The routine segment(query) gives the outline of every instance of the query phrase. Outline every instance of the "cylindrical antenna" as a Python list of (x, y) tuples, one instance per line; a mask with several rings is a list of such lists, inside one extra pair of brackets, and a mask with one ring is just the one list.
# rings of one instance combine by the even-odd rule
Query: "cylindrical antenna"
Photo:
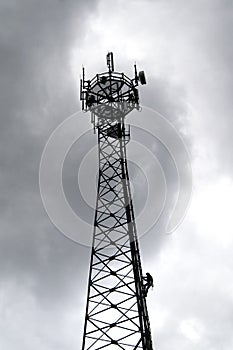
[(138, 73), (137, 72), (136, 61), (134, 65), (135, 77), (135, 82), (137, 86), (138, 84)]
[(110, 52), (107, 54), (107, 65), (109, 69), (109, 72), (113, 72), (114, 71), (114, 67), (113, 54), (114, 53)]

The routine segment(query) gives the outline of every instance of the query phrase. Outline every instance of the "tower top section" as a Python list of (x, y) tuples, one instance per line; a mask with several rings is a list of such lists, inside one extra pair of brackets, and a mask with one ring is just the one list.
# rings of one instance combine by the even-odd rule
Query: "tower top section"
[(85, 76), (85, 69), (83, 66), (82, 74), (82, 78), (80, 81), (80, 99), (82, 102), (82, 109), (88, 111), (86, 110), (91, 110), (101, 104), (108, 104), (121, 103), (125, 102), (131, 105), (131, 107), (139, 109), (139, 95), (137, 87), (138, 87), (139, 83), (143, 85), (146, 84), (146, 80), (144, 71), (137, 72), (136, 64), (134, 64), (134, 77), (131, 79), (123, 73), (115, 72), (114, 67), (114, 60), (112, 52), (108, 52), (107, 57), (106, 55), (108, 71), (95, 75), (94, 78), (87, 80)]

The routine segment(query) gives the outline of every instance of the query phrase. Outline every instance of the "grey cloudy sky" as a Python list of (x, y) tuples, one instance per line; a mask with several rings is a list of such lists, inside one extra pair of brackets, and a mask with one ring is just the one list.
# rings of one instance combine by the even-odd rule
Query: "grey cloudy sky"
[[(232, 271), (233, 227), (231, 210), (233, 206), (232, 127), (232, 80), (233, 50), (231, 42), (233, 7), (232, 1), (225, 0), (125, 1), (23, 0), (0, 0), (0, 36), (1, 176), (0, 295), (0, 348), (6, 350), (36, 350), (79, 349), (81, 345), (86, 293), (86, 287), (90, 250), (65, 238), (50, 221), (43, 207), (39, 190), (39, 167), (41, 155), (46, 142), (53, 130), (70, 115), (80, 109), (79, 94), (79, 76), (82, 64), (86, 65), (89, 76), (105, 69), (105, 55), (108, 50), (114, 50), (117, 68), (131, 75), (131, 67), (135, 60), (141, 69), (145, 69), (149, 83), (141, 89), (141, 103), (162, 113), (182, 134), (191, 156), (193, 175), (193, 198), (184, 221), (172, 235), (165, 235), (157, 229), (148, 233), (140, 240), (144, 269), (154, 275), (156, 282), (154, 290), (147, 296), (155, 348), (162, 350), (174, 349), (187, 350), (231, 350), (233, 346), (233, 288)], [(77, 205), (71, 191), (75, 185), (75, 168), (79, 165), (74, 146), (65, 168), (64, 187), (73, 206)], [(158, 159), (162, 158), (164, 150), (158, 149)], [(172, 184), (172, 173), (171, 168), (167, 175)]]

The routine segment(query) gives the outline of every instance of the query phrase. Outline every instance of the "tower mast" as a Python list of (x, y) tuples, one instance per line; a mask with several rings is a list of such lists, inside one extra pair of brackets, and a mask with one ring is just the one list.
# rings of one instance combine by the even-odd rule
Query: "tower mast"
[(130, 126), (125, 124), (125, 118), (134, 108), (139, 109), (139, 99), (138, 88), (139, 82), (144, 85), (146, 81), (144, 71), (138, 72), (135, 64), (134, 69), (134, 78), (130, 79), (123, 73), (115, 72), (114, 67), (113, 55), (110, 51), (107, 55), (107, 63), (108, 71), (95, 75), (93, 79), (86, 80), (84, 67), (80, 87), (80, 98), (82, 102), (82, 109), (91, 112), (91, 119), (94, 128), (98, 135), (99, 175), (93, 237), (90, 266), (82, 350), (113, 349), (135, 349), (152, 350), (152, 341), (146, 301), (147, 287), (142, 271), (129, 179), (126, 151), (126, 146), (130, 139)]

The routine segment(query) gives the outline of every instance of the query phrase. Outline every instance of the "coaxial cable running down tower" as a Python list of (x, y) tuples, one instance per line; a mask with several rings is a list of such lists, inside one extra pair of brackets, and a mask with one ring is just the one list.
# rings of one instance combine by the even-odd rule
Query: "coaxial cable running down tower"
[(152, 344), (150, 327), (146, 301), (146, 297), (149, 285), (143, 277), (132, 201), (129, 180), (126, 152), (126, 146), (130, 139), (130, 127), (124, 123), (126, 117), (134, 108), (139, 109), (139, 96), (137, 88), (139, 84), (147, 84), (143, 70), (137, 74), (136, 64), (134, 68), (134, 78), (130, 79), (123, 73), (115, 72), (114, 68), (113, 53), (107, 53), (107, 72), (97, 74), (92, 80), (86, 80), (84, 68), (80, 89), (80, 98), (82, 102), (82, 109), (91, 112), (91, 119), (94, 129), (98, 134), (99, 171), (98, 186), (90, 267), (82, 350), (113, 349), (135, 349), (152, 350)]

